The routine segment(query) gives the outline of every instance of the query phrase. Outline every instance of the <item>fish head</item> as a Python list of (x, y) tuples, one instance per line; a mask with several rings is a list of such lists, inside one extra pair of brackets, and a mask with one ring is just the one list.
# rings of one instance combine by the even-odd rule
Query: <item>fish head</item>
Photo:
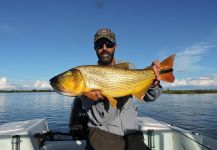
[(50, 79), (50, 84), (55, 91), (61, 94), (69, 96), (77, 96), (81, 94), (83, 90), (84, 86), (84, 81), (81, 72), (77, 69), (71, 69), (56, 76)]

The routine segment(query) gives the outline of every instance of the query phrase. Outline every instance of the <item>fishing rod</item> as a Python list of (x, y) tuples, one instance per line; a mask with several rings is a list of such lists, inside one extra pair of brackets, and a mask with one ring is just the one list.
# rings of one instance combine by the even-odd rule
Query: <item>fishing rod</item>
[[(150, 117), (150, 118), (154, 118), (155, 120), (169, 128), (174, 131), (187, 138), (196, 143), (205, 148), (209, 150), (213, 150), (213, 149), (207, 146), (202, 144), (202, 143), (199, 142), (184, 134), (180, 131), (176, 129), (175, 129), (169, 125), (159, 120), (154, 117)], [(146, 115), (144, 115), (148, 117), (150, 116)]]

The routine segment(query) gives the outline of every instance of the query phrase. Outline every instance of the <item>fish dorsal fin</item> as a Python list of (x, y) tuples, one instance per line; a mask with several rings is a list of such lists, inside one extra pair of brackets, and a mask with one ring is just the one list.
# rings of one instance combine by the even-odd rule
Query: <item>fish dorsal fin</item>
[(129, 69), (130, 68), (130, 64), (128, 63), (118, 63), (120, 64), (115, 64), (111, 66), (114, 67), (122, 69)]
[(112, 106), (112, 107), (116, 107), (117, 105), (117, 100), (112, 97), (107, 97), (107, 98), (109, 102)]

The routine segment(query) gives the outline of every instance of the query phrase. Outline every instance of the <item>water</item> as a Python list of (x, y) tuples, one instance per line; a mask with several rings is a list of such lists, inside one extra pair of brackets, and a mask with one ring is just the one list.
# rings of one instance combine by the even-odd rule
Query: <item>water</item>
[(184, 129), (190, 130), (201, 134), (212, 138), (217, 139), (217, 108), (216, 110), (217, 104), (217, 94), (179, 94), (175, 95), (163, 94), (155, 102), (147, 103), (136, 103), (138, 107), (139, 116), (142, 116), (147, 115), (154, 118), (167, 123), (180, 127)]
[[(156, 101), (152, 102), (142, 102), (134, 101), (134, 103), (138, 109), (138, 115), (143, 116), (147, 115), (154, 118), (174, 125), (185, 129), (193, 131), (198, 133), (212, 138), (217, 139), (217, 98), (217, 94), (201, 94), (190, 95), (186, 94), (180, 95), (172, 95), (162, 94)], [(50, 128), (56, 131), (62, 131), (67, 132), (71, 105), (73, 98), (65, 96), (60, 95), (56, 93), (52, 92), (53, 93), (0, 93), (0, 124), (15, 121), (27, 120), (41, 118), (46, 118), (49, 123), (49, 128)]]

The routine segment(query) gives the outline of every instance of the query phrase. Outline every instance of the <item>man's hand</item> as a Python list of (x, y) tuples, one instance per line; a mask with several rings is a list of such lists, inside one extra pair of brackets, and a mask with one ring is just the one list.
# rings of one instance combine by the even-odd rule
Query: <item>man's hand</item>
[(90, 99), (96, 101), (96, 100), (100, 100), (104, 99), (103, 94), (102, 96), (99, 90), (92, 90), (94, 91), (86, 92), (81, 93)]
[(153, 62), (152, 65), (151, 65), (154, 71), (156, 78), (156, 79), (153, 84), (153, 85), (158, 84), (161, 78), (160, 77), (160, 62), (161, 61), (157, 60)]

